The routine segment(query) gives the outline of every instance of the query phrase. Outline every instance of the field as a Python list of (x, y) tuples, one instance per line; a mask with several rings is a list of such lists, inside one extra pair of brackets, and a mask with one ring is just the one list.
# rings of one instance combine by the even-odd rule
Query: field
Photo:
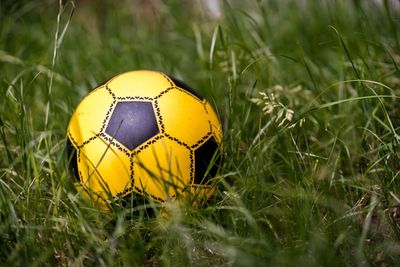
[[(400, 250), (400, 6), (398, 1), (380, 0), (266, 1), (218, 1), (220, 9), (211, 9), (199, 1), (95, 1), (59, 1), (1, 1), (0, 11), (0, 265), (11, 266), (292, 266), (399, 266)], [(167, 209), (171, 216), (161, 216), (163, 207), (153, 206), (156, 215), (148, 217), (144, 212), (116, 207), (108, 212), (93, 207), (76, 193), (68, 168), (65, 151), (68, 121), (80, 100), (97, 85), (117, 74), (134, 69), (151, 69), (163, 71), (179, 78), (201, 91), (217, 110), (224, 129), (224, 163), (217, 180), (217, 192), (205, 207), (197, 208), (189, 206), (181, 208), (169, 202)]]

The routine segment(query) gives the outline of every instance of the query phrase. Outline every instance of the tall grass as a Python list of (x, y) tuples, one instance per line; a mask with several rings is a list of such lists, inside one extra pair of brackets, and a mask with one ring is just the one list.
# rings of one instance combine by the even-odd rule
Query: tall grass
[[(154, 9), (142, 3), (125, 1), (95, 5), (65, 1), (6, 1), (0, 4), (0, 71), (1, 75), (0, 126), (0, 261), (3, 265), (65, 265), (88, 266), (94, 265), (211, 266), (231, 265), (248, 266), (316, 266), (365, 265), (397, 266), (400, 253), (399, 123), (400, 49), (399, 42), (400, 6), (394, 1), (222, 1), (220, 17), (211, 16), (198, 2), (167, 1)], [(132, 69), (155, 69), (171, 73), (201, 91), (214, 105), (223, 123), (224, 131), (224, 164), (218, 180), (218, 191), (205, 207), (181, 209), (170, 202), (167, 206), (168, 216), (147, 216), (145, 212), (118, 207), (108, 212), (93, 207), (76, 194), (65, 158), (65, 137), (68, 121), (81, 98), (103, 81), (117, 74)]]

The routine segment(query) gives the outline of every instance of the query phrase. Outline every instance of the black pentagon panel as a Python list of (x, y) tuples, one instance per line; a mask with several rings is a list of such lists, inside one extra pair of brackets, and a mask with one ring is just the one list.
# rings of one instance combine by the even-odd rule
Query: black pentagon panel
[(201, 100), (204, 100), (204, 98), (198, 91), (186, 84), (182, 81), (173, 77), (169, 76), (168, 76), (174, 83), (176, 86), (182, 89), (187, 91), (195, 96)]
[(205, 143), (195, 150), (195, 169), (194, 184), (201, 185), (210, 185), (212, 178), (216, 176), (219, 168), (220, 168), (222, 161), (222, 156), (219, 150), (218, 144), (213, 137), (212, 137), (205, 142)]
[(159, 133), (159, 129), (157, 123), (153, 107), (151, 102), (133, 101), (125, 101), (123, 102), (118, 102), (113, 111), (105, 132), (111, 136), (120, 143), (130, 150), (134, 149), (152, 137)]
[(80, 180), (77, 163), (77, 151), (72, 144), (68, 137), (67, 136), (66, 151), (67, 157), (67, 161), (70, 172), (79, 183)]

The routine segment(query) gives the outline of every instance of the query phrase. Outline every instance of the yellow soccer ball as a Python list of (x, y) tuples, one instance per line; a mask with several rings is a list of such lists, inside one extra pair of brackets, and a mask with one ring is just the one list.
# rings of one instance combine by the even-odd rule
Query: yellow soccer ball
[(80, 102), (69, 123), (67, 134), (67, 149), (70, 169), (78, 181), (79, 186), (84, 189), (89, 196), (108, 202), (134, 195), (151, 199), (160, 204), (170, 199), (186, 199), (193, 197), (204, 201), (214, 193), (215, 177), (219, 171), (221, 163), (221, 153), (222, 129), (221, 124), (213, 108), (200, 94), (184, 83), (161, 72), (141, 70), (124, 73), (115, 77), (93, 90)]

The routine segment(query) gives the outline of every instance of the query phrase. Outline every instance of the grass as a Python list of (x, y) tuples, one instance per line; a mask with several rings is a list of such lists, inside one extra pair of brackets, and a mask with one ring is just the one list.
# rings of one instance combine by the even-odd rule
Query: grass
[[(221, 1), (221, 17), (212, 17), (199, 6), (177, 1), (160, 2), (156, 12), (144, 4), (140, 5), (125, 1), (95, 5), (65, 1), (61, 4), (55, 1), (5, 1), (0, 4), (0, 189), (0, 261), (1, 265), (150, 266), (338, 266), (397, 266), (400, 253), (399, 111), (400, 83), (400, 6), (393, 1), (327, 1), (264, 1)], [(117, 208), (110, 213), (95, 209), (76, 195), (65, 159), (66, 128), (72, 113), (82, 97), (104, 80), (131, 69), (156, 69), (172, 74), (200, 90), (214, 105), (223, 123), (225, 163), (218, 179), (218, 191), (206, 207), (181, 209), (171, 204), (168, 209), (172, 216), (168, 219), (148, 217), (142, 212), (125, 216), (132, 211)]]

